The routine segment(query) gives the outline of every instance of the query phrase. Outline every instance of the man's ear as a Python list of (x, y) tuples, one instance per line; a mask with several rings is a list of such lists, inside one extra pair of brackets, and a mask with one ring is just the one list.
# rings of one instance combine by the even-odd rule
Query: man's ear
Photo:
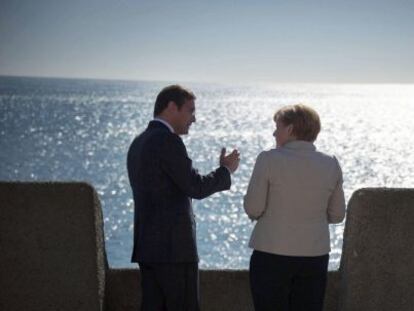
[(293, 124), (289, 124), (287, 128), (289, 135), (293, 135), (293, 131), (294, 127)]
[(169, 101), (167, 105), (167, 109), (170, 111), (177, 111), (178, 109), (178, 107), (174, 101)]

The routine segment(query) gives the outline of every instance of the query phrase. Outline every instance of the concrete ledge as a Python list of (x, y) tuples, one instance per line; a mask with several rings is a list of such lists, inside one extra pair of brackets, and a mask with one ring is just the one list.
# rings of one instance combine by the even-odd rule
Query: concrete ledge
[[(200, 277), (201, 310), (214, 311), (250, 311), (254, 310), (250, 293), (248, 271), (244, 270), (217, 270), (200, 270)], [(135, 311), (139, 309), (141, 298), (141, 293), (139, 281), (139, 269), (110, 269), (107, 274), (106, 311)], [(339, 275), (339, 271), (333, 271), (328, 273), (328, 283), (325, 302), (325, 311), (335, 311), (338, 301)]]
[(0, 309), (9, 311), (36, 310), (42, 311), (49, 310), (71, 311), (76, 310), (102, 310), (104, 302), (105, 272), (107, 267), (104, 247), (102, 215), (98, 198), (94, 190), (90, 185), (82, 183), (0, 183)]

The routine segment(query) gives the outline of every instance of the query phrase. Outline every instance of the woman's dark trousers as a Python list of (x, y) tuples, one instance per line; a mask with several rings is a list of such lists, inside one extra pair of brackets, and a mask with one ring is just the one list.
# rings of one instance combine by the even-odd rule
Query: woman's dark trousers
[(251, 256), (250, 267), (250, 283), (253, 300), (256, 311), (323, 311), (323, 306), (325, 293), (329, 255), (313, 257), (305, 257), (287, 256), (272, 254), (255, 250)]

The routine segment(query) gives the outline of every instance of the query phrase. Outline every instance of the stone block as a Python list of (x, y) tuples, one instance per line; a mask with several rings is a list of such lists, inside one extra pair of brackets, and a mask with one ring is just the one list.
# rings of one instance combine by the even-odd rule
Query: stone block
[(339, 311), (390, 311), (394, 310), (403, 311), (414, 311), (414, 190), (410, 189), (367, 188), (359, 190), (353, 194), (348, 205), (347, 216), (345, 227), (343, 249), (340, 268), (341, 279), (340, 285)]
[(0, 310), (15, 311), (29, 310), (34, 311), (66, 311), (101, 311), (104, 305), (105, 273), (107, 266), (104, 245), (102, 215), (99, 201), (93, 187), (84, 183), (12, 183), (0, 182)]

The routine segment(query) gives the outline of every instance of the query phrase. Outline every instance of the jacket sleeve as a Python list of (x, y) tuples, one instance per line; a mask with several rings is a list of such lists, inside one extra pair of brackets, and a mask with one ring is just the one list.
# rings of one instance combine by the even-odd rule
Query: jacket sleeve
[(245, 211), (251, 220), (258, 220), (265, 211), (267, 204), (267, 199), (269, 188), (269, 168), (267, 162), (266, 153), (262, 151), (257, 158), (250, 181), (248, 187), (246, 195), (244, 197), (244, 207)]
[(230, 173), (226, 167), (220, 167), (206, 175), (200, 175), (192, 166), (192, 161), (188, 156), (185, 146), (180, 137), (176, 135), (167, 135), (163, 142), (161, 161), (162, 168), (166, 173), (183, 192), (188, 196), (195, 199), (202, 199), (216, 192), (230, 189), (231, 183)]
[(343, 187), (343, 177), (341, 168), (336, 158), (334, 158), (337, 168), (338, 176), (336, 184), (334, 190), (331, 195), (328, 202), (328, 207), (327, 211), (328, 223), (338, 223), (342, 222), (345, 216), (345, 201)]

